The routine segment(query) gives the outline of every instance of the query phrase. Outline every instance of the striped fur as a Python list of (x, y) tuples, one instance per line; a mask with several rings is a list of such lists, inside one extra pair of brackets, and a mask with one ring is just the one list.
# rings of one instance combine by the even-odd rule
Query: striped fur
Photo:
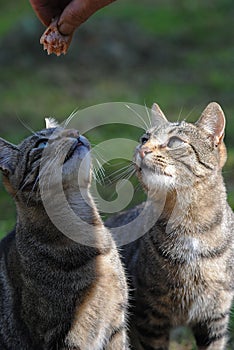
[[(0, 242), (0, 350), (128, 350), (126, 331), (127, 288), (124, 271), (114, 242), (109, 232), (103, 225), (89, 192), (90, 182), (90, 158), (88, 141), (75, 130), (67, 130), (58, 127), (43, 130), (29, 137), (18, 146), (12, 145), (0, 138), (0, 167), (7, 190), (14, 198), (17, 210), (17, 221), (15, 229)], [(62, 168), (63, 187), (67, 202), (75, 214), (83, 220), (78, 224), (75, 237), (91, 237), (93, 244), (89, 246), (68, 238), (70, 221), (63, 206), (58, 188), (59, 172)], [(42, 188), (49, 202), (57, 215), (65, 225), (66, 231), (64, 235), (48, 216), (41, 198)], [(42, 154), (47, 147), (51, 150), (51, 158)], [(81, 170), (79, 178), (83, 193), (77, 183), (77, 171)], [(39, 187), (39, 175), (46, 178)], [(84, 157), (88, 158), (83, 164)]]
[[(223, 141), (225, 122), (224, 114), (218, 104), (210, 103), (196, 124), (181, 123), (169, 123), (156, 105), (153, 111), (161, 121), (160, 125), (149, 130), (142, 138), (142, 144), (137, 147), (135, 158), (139, 178), (147, 192), (151, 206), (157, 206), (159, 196), (165, 195), (165, 204), (160, 217), (151, 229), (140, 239), (123, 247), (124, 261), (132, 281), (131, 338), (133, 349), (140, 350), (169, 350), (170, 330), (175, 326), (184, 325), (191, 327), (199, 350), (225, 350), (228, 337), (228, 324), (234, 289), (234, 215), (227, 203), (225, 187), (221, 172), (226, 159), (226, 153)], [(108, 220), (107, 226), (111, 227), (123, 225), (135, 218), (143, 208), (143, 204), (135, 208)]]

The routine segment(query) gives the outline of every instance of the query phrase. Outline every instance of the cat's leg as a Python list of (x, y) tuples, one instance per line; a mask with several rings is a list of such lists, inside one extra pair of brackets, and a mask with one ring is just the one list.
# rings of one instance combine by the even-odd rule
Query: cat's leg
[(112, 334), (108, 344), (105, 348), (105, 350), (129, 350), (129, 345), (127, 336), (126, 327), (121, 327), (115, 330), (114, 330)]
[(135, 349), (138, 350), (168, 350), (169, 348), (169, 329), (155, 328), (156, 327), (151, 328), (148, 324), (148, 327), (143, 329), (142, 327), (139, 334), (139, 330), (138, 332), (138, 336), (137, 345), (135, 345)]
[(219, 316), (209, 320), (205, 320), (193, 327), (194, 334), (197, 344), (199, 350), (225, 350), (228, 337), (227, 331), (228, 329), (229, 314), (228, 313), (224, 314), (220, 314)]
[(138, 308), (137, 312), (137, 316), (133, 324), (130, 337), (131, 341), (131, 346), (132, 344), (134, 350), (168, 350), (169, 348), (170, 323), (168, 317), (162, 313), (158, 311), (152, 310), (152, 312), (148, 311), (148, 318), (145, 317), (145, 312), (146, 308), (141, 310), (141, 316)]

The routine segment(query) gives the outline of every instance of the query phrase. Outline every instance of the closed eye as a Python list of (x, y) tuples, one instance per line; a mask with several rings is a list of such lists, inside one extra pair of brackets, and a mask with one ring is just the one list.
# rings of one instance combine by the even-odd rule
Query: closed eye
[(170, 138), (167, 144), (167, 148), (168, 147), (172, 149), (174, 149), (182, 146), (186, 143), (183, 140), (178, 137), (174, 136)]

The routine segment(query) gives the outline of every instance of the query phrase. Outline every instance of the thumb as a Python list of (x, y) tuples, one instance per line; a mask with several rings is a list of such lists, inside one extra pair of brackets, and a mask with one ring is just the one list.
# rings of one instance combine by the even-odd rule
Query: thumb
[(94, 13), (101, 8), (116, 0), (72, 0), (64, 10), (61, 15), (58, 22), (58, 27), (61, 34), (65, 35), (69, 35), (73, 33), (77, 27), (78, 27), (90, 17)]

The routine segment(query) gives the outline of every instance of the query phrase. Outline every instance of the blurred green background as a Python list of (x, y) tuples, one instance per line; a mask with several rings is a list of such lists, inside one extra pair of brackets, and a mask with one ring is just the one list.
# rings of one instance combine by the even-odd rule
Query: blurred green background
[[(195, 121), (209, 102), (218, 101), (223, 108), (227, 118), (226, 143), (228, 150), (228, 161), (223, 172), (227, 186), (229, 202), (234, 209), (234, 140), (233, 136), (234, 130), (234, 41), (233, 32), (234, 4), (232, 0), (183, 1), (173, 0), (120, 0), (100, 11), (87, 21), (77, 32), (67, 55), (60, 57), (46, 55), (39, 43), (39, 39), (44, 29), (37, 19), (28, 2), (9, 0), (1, 3), (0, 42), (0, 136), (18, 144), (30, 131), (22, 125), (26, 124), (35, 130), (44, 128), (44, 116), (54, 116), (61, 122), (76, 108), (82, 109), (89, 106), (106, 102), (125, 101), (150, 106), (155, 102), (159, 104), (170, 120), (183, 119)], [(87, 135), (93, 144), (112, 137), (121, 137), (137, 139), (142, 131), (125, 126), (114, 125), (106, 127), (100, 127)], [(15, 220), (15, 211), (13, 202), (0, 184), (0, 237), (13, 227)], [(131, 206), (145, 198), (142, 192), (138, 191)], [(108, 197), (112, 191), (100, 186), (100, 190)], [(192, 349), (190, 344), (179, 345), (179, 349)]]

